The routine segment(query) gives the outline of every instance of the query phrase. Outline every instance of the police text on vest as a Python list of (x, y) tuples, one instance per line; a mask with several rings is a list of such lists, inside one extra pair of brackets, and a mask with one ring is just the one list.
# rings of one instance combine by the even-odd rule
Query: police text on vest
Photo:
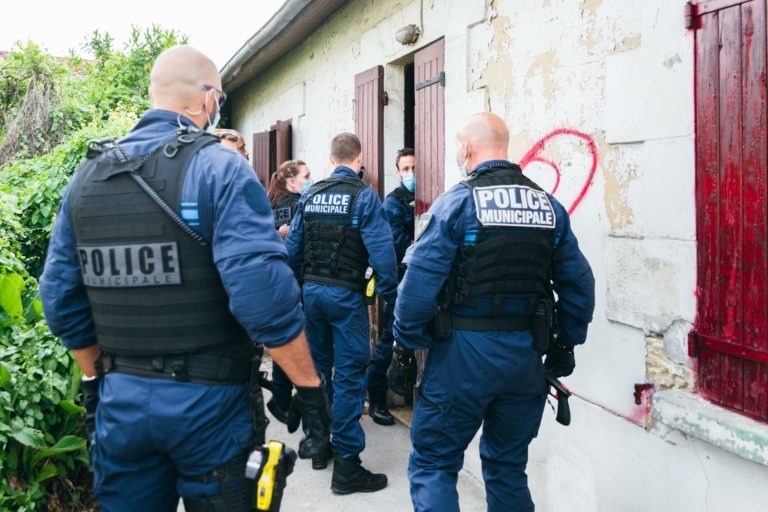
[(176, 242), (142, 244), (101, 246), (77, 246), (84, 285), (94, 287), (140, 287), (181, 284), (181, 279), (177, 246)]
[(477, 218), (482, 225), (489, 226), (507, 226), (551, 229), (555, 227), (555, 215), (551, 204), (545, 192), (518, 185), (498, 185), (486, 187), (478, 187), (473, 190)]
[(306, 203), (304, 209), (304, 214), (348, 215), (352, 195), (344, 193), (319, 193), (312, 196)]

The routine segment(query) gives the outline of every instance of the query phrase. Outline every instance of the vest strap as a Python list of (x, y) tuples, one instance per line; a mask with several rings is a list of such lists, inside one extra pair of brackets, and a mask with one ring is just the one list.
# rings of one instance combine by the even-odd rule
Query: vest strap
[(531, 321), (530, 317), (512, 317), (508, 316), (502, 317), (474, 317), (462, 316), (451, 314), (451, 325), (454, 330), (487, 331), (522, 331), (531, 329)]

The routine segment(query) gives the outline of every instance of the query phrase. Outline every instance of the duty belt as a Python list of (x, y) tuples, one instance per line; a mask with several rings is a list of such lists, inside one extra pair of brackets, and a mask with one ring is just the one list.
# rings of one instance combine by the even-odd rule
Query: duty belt
[(108, 354), (103, 354), (101, 361), (101, 369), (102, 373), (115, 372), (145, 377), (164, 379), (195, 383), (220, 385), (225, 384), (239, 385), (248, 383), (250, 379), (251, 367), (251, 361), (247, 358), (237, 360), (215, 354), (176, 354), (145, 356), (132, 356)]
[(490, 317), (476, 317), (462, 316), (451, 314), (451, 327), (455, 330), (486, 331), (519, 331), (531, 329), (531, 321), (530, 317), (513, 317), (507, 316), (503, 317), (499, 316)]

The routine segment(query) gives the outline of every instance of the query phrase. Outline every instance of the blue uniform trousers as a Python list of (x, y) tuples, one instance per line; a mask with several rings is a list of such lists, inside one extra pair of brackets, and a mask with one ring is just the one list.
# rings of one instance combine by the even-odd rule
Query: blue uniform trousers
[[(245, 385), (206, 385), (140, 377), (118, 373), (108, 373), (102, 381), (96, 419), (96, 438), (91, 454), (94, 471), (94, 494), (105, 512), (146, 510), (176, 512), (179, 497), (198, 499), (221, 494), (219, 482), (197, 483), (192, 477), (203, 474), (250, 450), (253, 445), (252, 416)], [(243, 468), (242, 479), (231, 481), (232, 486), (246, 485)]]
[(362, 292), (357, 292), (343, 288), (313, 283), (305, 283), (303, 288), (307, 335), (315, 366), (326, 378), (326, 382), (332, 382), (332, 413), (332, 440), (335, 451), (345, 459), (357, 456), (365, 448), (365, 436), (359, 421), (363, 411), (366, 387), (366, 368), (370, 358), (368, 315)]
[(525, 470), (528, 458), (528, 445), (538, 433), (546, 396), (546, 387), (541, 356), (530, 348), (531, 338), (528, 332), (495, 332), (455, 331), (451, 338), (436, 343), (430, 351), (414, 414), (411, 432), (413, 447), (408, 468), (412, 499), (415, 511), (458, 512), (457, 475), (463, 464), (465, 450), (482, 424), (483, 430), (480, 442), (480, 453), (486, 489), (488, 511), (493, 512), (530, 512), (535, 509), (528, 488)]
[(376, 345), (375, 351), (368, 370), (368, 382), (367, 386), (370, 402), (386, 404), (386, 394), (388, 387), (386, 372), (392, 360), (394, 337), (393, 333), (394, 313), (394, 304), (385, 308), (381, 335)]

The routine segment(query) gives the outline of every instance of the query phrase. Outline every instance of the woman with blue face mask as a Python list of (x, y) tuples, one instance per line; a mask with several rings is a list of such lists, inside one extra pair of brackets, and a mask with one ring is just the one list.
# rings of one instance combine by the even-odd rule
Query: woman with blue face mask
[[(310, 170), (304, 161), (298, 160), (290, 160), (282, 163), (271, 177), (268, 191), (268, 195), (273, 211), (275, 222), (275, 228), (283, 239), (285, 239), (302, 194), (306, 192), (313, 183), (310, 177)], [(267, 404), (268, 409), (277, 420), (285, 423), (287, 414), (290, 404), (293, 387), (291, 382), (285, 373), (277, 364), (273, 364), (272, 378), (274, 391), (272, 397)]]
[(271, 203), (275, 219), (275, 227), (284, 240), (302, 194), (306, 192), (313, 183), (310, 177), (311, 173), (306, 163), (300, 160), (289, 160), (281, 164), (271, 177), (268, 193), (268, 197)]

